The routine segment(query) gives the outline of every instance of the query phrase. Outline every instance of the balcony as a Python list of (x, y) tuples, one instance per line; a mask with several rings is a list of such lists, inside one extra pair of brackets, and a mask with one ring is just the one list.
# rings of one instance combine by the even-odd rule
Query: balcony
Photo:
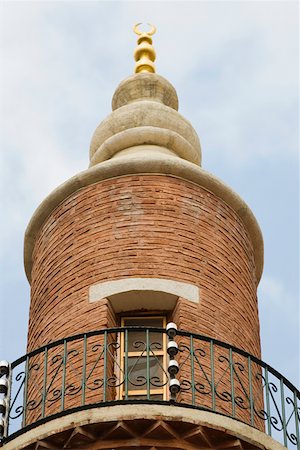
[(114, 405), (135, 404), (168, 405), (211, 412), (246, 424), (269, 435), (289, 449), (300, 449), (300, 410), (299, 405), (300, 393), (290, 382), (270, 366), (244, 351), (208, 337), (170, 328), (124, 327), (96, 331), (69, 337), (49, 344), (22, 357), (6, 367), (3, 363), (0, 369), (0, 390), (2, 397), (0, 411), (4, 419), (1, 426), (3, 434), (2, 444), (8, 443), (26, 432), (55, 419), (80, 411)]

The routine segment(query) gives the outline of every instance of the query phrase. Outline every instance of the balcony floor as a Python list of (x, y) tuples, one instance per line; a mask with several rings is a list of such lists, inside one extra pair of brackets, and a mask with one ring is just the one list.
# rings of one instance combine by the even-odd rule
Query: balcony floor
[(125, 404), (106, 407), (88, 409), (53, 419), (16, 437), (3, 446), (3, 450), (43, 450), (49, 449), (53, 450), (66, 449), (105, 450), (135, 449), (144, 450), (284, 450), (283, 446), (261, 431), (233, 419), (214, 413), (176, 406), (169, 406), (150, 404), (131, 405)]

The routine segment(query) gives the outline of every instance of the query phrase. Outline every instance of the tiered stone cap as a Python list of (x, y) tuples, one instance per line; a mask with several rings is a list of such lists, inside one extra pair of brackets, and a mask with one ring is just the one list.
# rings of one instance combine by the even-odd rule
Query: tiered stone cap
[(120, 84), (113, 95), (112, 104), (113, 111), (97, 128), (92, 138), (90, 149), (90, 167), (115, 157), (143, 156), (148, 156), (156, 154), (168, 154), (199, 165), (201, 164), (201, 149), (198, 135), (188, 120), (178, 113), (178, 98), (175, 88), (165, 79), (157, 74), (149, 73), (140, 73), (129, 77)]
[(252, 212), (242, 199), (219, 179), (201, 168), (201, 148), (198, 135), (188, 120), (178, 113), (178, 97), (175, 89), (167, 80), (155, 73), (141, 72), (131, 76), (120, 83), (112, 98), (112, 113), (100, 123), (93, 135), (90, 147), (90, 165), (88, 169), (75, 175), (57, 188), (43, 201), (34, 214), (26, 230), (24, 250), (25, 271), (30, 282), (33, 262), (33, 253), (36, 240), (46, 219), (61, 202), (86, 186), (112, 178), (136, 174), (156, 174), (180, 178), (201, 186), (219, 197), (236, 212), (243, 222), (252, 242), (254, 252), (256, 279), (258, 284), (263, 270), (263, 241), (260, 229)]

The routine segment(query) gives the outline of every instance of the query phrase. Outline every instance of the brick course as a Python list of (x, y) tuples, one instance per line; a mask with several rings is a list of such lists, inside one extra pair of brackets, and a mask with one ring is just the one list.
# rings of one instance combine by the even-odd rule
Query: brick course
[(105, 281), (127, 277), (162, 277), (195, 284), (200, 288), (200, 304), (196, 305), (181, 301), (176, 320), (181, 328), (218, 338), (260, 356), (259, 329), (257, 306), (255, 269), (252, 244), (242, 222), (235, 212), (218, 197), (197, 185), (175, 177), (158, 175), (132, 175), (103, 181), (80, 190), (60, 204), (44, 223), (34, 248), (31, 293), (32, 293), (28, 341), (29, 350), (68, 335), (114, 325), (112, 314), (108, 314), (107, 302), (88, 303), (88, 289), (90, 285)]
[[(45, 222), (36, 241), (33, 256), (30, 317), (28, 340), (28, 351), (55, 340), (75, 334), (115, 326), (118, 322), (108, 300), (89, 303), (88, 296), (89, 287), (96, 283), (128, 277), (166, 278), (194, 284), (200, 288), (200, 303), (196, 304), (181, 298), (169, 316), (182, 329), (207, 335), (230, 343), (260, 357), (259, 327), (257, 307), (255, 270), (252, 244), (242, 222), (234, 211), (218, 197), (197, 185), (175, 177), (158, 175), (133, 175), (103, 181), (80, 190), (60, 204)], [(82, 343), (74, 343), (69, 346), (73, 352), (70, 356), (66, 372), (69, 387), (66, 392), (65, 407), (79, 406), (81, 400), (80, 379), (82, 372)], [(27, 418), (29, 423), (41, 417), (41, 408), (34, 408), (43, 387), (43, 360), (35, 362), (41, 368), (29, 382), (28, 389), (29, 407)], [(104, 396), (102, 386), (93, 391), (93, 383), (103, 378), (103, 360), (92, 370), (96, 356), (90, 344), (87, 371), (93, 371), (87, 382), (86, 403), (98, 401)], [(61, 404), (60, 392), (62, 380), (61, 368), (48, 391), (46, 415), (59, 411)], [(47, 379), (49, 384), (59, 363), (50, 352)], [(196, 403), (210, 408), (211, 396), (197, 392)], [(215, 367), (215, 379), (220, 379), (226, 367), (226, 362)], [(231, 403), (221, 402), (217, 407), (222, 411), (230, 414)], [(187, 361), (181, 372), (181, 377), (189, 379), (190, 365)], [(191, 390), (180, 394), (182, 401), (191, 402)], [(210, 377), (210, 361), (203, 359), (203, 367)], [(229, 391), (230, 387), (226, 381), (220, 385), (220, 392)], [(108, 368), (109, 376), (113, 377), (115, 368), (112, 360)], [(254, 388), (256, 395), (260, 396), (261, 385), (259, 381)], [(203, 375), (197, 366), (194, 373), (199, 380)], [(240, 411), (241, 419), (248, 420), (249, 411), (244, 413)], [(101, 349), (102, 341), (95, 337), (95, 344)], [(110, 388), (107, 401), (116, 389)], [(63, 346), (54, 351), (62, 354)], [(239, 394), (241, 389), (237, 386), (235, 395)]]

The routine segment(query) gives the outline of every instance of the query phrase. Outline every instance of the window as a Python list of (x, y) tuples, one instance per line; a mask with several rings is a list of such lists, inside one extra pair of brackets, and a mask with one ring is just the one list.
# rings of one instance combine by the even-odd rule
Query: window
[[(166, 317), (158, 316), (152, 317), (148, 316), (136, 317), (123, 317), (121, 320), (121, 326), (126, 328), (120, 335), (120, 367), (121, 379), (119, 397), (121, 399), (146, 399), (165, 400), (167, 397), (167, 386), (168, 380), (166, 355), (167, 338), (166, 333), (151, 331), (151, 327), (165, 328), (166, 324)], [(150, 327), (146, 330), (140, 329), (131, 329), (126, 327)]]

